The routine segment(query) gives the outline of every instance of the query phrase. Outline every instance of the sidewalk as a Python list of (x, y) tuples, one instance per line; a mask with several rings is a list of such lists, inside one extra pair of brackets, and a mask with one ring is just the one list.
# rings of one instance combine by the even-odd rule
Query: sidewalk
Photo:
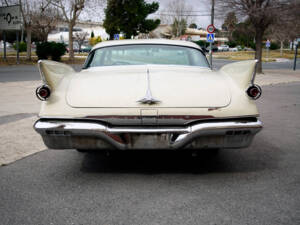
[(264, 70), (264, 74), (257, 74), (256, 76), (255, 83), (262, 86), (267, 85), (271, 85), (284, 83), (299, 82), (300, 82), (300, 70), (293, 71), (291, 70)]
[[(25, 81), (23, 82), (16, 82), (0, 83), (0, 106), (1, 104), (0, 113), (0, 128), (1, 132), (0, 139), (0, 166), (10, 163), (29, 155), (46, 149), (40, 136), (32, 128), (34, 122), (37, 118), (40, 106), (40, 102), (35, 95), (35, 88), (42, 82), (38, 81)], [(300, 71), (274, 70), (265, 70), (263, 74), (257, 74), (256, 83), (262, 86), (267, 85), (271, 85), (283, 83), (300, 82)]]

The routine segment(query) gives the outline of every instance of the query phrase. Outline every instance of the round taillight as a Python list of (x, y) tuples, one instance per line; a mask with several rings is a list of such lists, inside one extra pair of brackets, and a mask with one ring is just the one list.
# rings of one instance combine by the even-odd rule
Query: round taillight
[(254, 99), (258, 99), (261, 95), (262, 94), (262, 90), (260, 86), (256, 85), (254, 85), (250, 86), (247, 90), (247, 92), (248, 96)]
[(46, 85), (45, 85), (38, 87), (36, 90), (36, 95), (38, 99), (43, 101), (47, 100), (50, 96), (51, 92), (50, 87)]

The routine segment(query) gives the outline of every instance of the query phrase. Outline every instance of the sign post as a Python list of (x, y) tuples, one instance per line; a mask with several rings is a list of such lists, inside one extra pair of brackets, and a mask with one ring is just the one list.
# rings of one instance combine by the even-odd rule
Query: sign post
[[(215, 29), (214, 24), (214, 12), (215, 0), (211, 0), (211, 23), (207, 28), (208, 33), (214, 33)], [(210, 63), (211, 69), (213, 68), (212, 63), (212, 42), (210, 42)]]
[(16, 35), (17, 57), (17, 63), (19, 64), (19, 38), (18, 32), (21, 28), (22, 20), (20, 8), (20, 5), (12, 5), (14, 6), (0, 7), (0, 30), (4, 31), (3, 32), (4, 56), (5, 61), (6, 59), (6, 36), (5, 31), (8, 30), (14, 30), (16, 31)]
[[(210, 50), (209, 54), (210, 56), (209, 60), (210, 58), (210, 64), (212, 69), (212, 44), (214, 41), (214, 36), (215, 28), (213, 24), (209, 24), (211, 25), (208, 25), (207, 30), (208, 34), (207, 35), (207, 42), (211, 43), (210, 44)], [(213, 18), (212, 21), (213, 23)]]
[(3, 46), (4, 56), (3, 57), (5, 61), (7, 60), (6, 55), (6, 33), (7, 32), (3, 31)]
[(296, 42), (295, 40), (294, 46), (295, 44), (295, 51), (294, 60), (293, 69), (295, 72), (296, 68), (296, 64), (297, 60), (298, 49), (300, 38), (298, 38)]
[(119, 34), (114, 34), (114, 40), (119, 40)]
[(271, 45), (270, 39), (269, 41), (268, 39), (266, 43), (267, 53), (267, 62), (269, 59), (269, 49)]
[(19, 32), (17, 29), (16, 34), (16, 41), (17, 55), (17, 64), (19, 64)]

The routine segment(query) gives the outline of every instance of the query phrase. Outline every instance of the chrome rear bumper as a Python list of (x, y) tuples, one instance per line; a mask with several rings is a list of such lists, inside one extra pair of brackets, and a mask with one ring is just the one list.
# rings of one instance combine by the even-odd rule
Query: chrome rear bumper
[(225, 121), (201, 122), (192, 125), (179, 127), (156, 126), (154, 127), (147, 126), (123, 127), (111, 127), (99, 122), (87, 121), (49, 120), (42, 119), (37, 121), (34, 125), (34, 129), (42, 136), (44, 142), (48, 148), (57, 149), (167, 149), (194, 148), (200, 149), (203, 148), (239, 148), (248, 147), (251, 143), (255, 134), (262, 129), (262, 122), (258, 120), (252, 121)]

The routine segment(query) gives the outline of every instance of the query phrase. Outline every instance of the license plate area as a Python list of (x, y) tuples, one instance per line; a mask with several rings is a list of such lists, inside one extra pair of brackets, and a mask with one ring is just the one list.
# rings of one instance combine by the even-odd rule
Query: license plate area
[(146, 134), (137, 134), (133, 133), (129, 135), (128, 145), (132, 148), (135, 149), (158, 149), (169, 148), (170, 146), (171, 134), (150, 134), (152, 133)]

